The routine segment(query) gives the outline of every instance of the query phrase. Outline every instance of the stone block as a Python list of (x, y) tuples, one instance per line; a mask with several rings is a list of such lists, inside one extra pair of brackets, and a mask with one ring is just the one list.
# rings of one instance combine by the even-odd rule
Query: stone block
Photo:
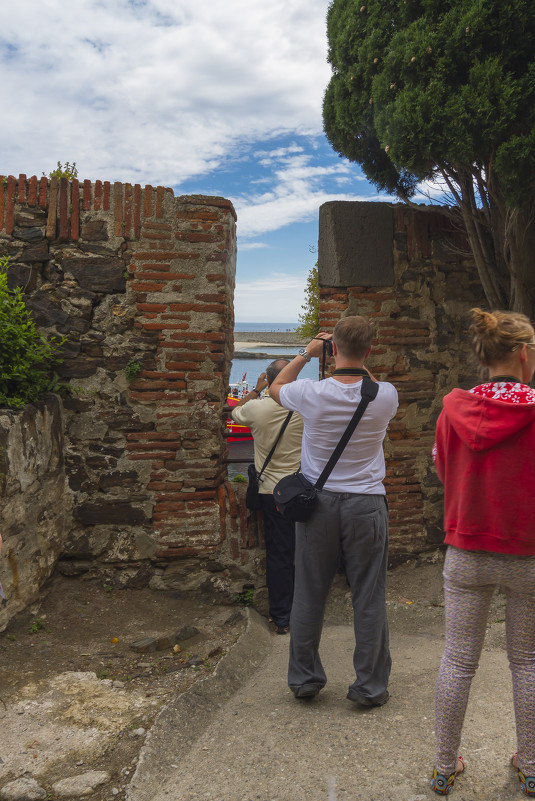
[(123, 260), (113, 256), (106, 257), (89, 257), (83, 258), (75, 257), (63, 258), (62, 265), (64, 272), (71, 273), (80, 286), (91, 291), (109, 293), (118, 292), (122, 293), (126, 291), (126, 280), (124, 274), (126, 268)]
[(393, 240), (394, 226), (393, 208), (389, 205), (371, 202), (330, 201), (320, 206), (319, 223), (319, 246), (318, 261), (321, 286), (332, 287), (363, 286), (392, 286), (394, 282)]
[(84, 525), (113, 524), (133, 525), (143, 523), (147, 521), (147, 519), (143, 509), (134, 506), (126, 501), (115, 500), (113, 501), (100, 501), (96, 500), (93, 502), (85, 502), (76, 507), (73, 512), (74, 518)]

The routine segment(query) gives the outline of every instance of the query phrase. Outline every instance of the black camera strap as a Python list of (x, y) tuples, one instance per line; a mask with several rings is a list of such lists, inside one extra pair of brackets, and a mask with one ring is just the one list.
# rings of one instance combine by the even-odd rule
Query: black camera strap
[(289, 412), (284, 421), (277, 437), (271, 449), (268, 454), (260, 471), (258, 475), (258, 481), (260, 481), (261, 477), (267, 466), (271, 460), (276, 448), (286, 429), (288, 425), (293, 414), (293, 410)]
[(379, 386), (377, 382), (372, 381), (367, 372), (363, 377), (361, 389), (361, 400), (348, 425), (322, 472), (314, 485), (316, 489), (321, 490), (335, 466), (364, 413), (368, 405), (377, 395)]

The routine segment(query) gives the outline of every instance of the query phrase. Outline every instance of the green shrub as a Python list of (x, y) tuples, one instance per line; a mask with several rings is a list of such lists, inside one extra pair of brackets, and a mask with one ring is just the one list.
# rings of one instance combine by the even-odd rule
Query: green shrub
[(51, 367), (61, 360), (58, 355), (58, 347), (64, 340), (58, 341), (54, 338), (48, 340), (37, 331), (31, 312), (24, 303), (22, 287), (17, 287), (13, 290), (8, 289), (7, 272), (9, 265), (9, 257), (3, 255), (0, 259), (0, 407), (19, 408), (28, 403), (36, 401), (44, 392), (50, 391), (55, 380), (51, 375)]

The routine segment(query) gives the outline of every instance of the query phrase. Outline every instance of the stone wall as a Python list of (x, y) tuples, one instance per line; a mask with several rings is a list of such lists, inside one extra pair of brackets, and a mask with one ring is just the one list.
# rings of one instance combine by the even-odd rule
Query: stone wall
[(442, 522), (442, 490), (433, 468), (431, 455), (436, 419), (441, 408), (442, 397), (454, 386), (470, 387), (477, 379), (477, 371), (469, 355), (466, 332), (467, 313), (471, 306), (485, 304), (476, 270), (470, 257), (464, 235), (438, 207), (409, 208), (403, 205), (367, 203), (334, 202), (324, 204), (320, 210), (319, 265), (321, 330), (331, 330), (342, 315), (359, 313), (375, 321), (377, 334), (369, 366), (378, 379), (391, 381), (398, 388), (400, 404), (398, 413), (390, 426), (386, 442), (387, 470), (386, 486), (391, 512), (391, 556), (394, 561), (443, 541)]
[(4, 629), (9, 619), (38, 598), (40, 588), (50, 575), (66, 541), (72, 500), (67, 486), (64, 465), (64, 440), (61, 403), (57, 396), (51, 395), (35, 405), (29, 405), (22, 411), (0, 411), (0, 479), (1, 531), (3, 539), (3, 554), (0, 560), (0, 580), (9, 603), (0, 607), (0, 632)]
[[(158, 566), (164, 567), (170, 559), (214, 554), (222, 546), (222, 518), (229, 512), (224, 486), (226, 476), (223, 410), (233, 349), (233, 300), (236, 250), (235, 213), (231, 203), (223, 198), (198, 196), (175, 197), (169, 188), (113, 183), (19, 176), (0, 179), (0, 253), (10, 256), (9, 282), (24, 287), (26, 300), (40, 329), (66, 339), (58, 376), (71, 387), (64, 401), (65, 469), (73, 506), (62, 557), (69, 560), (65, 570), (82, 570), (87, 559), (120, 568), (120, 582), (146, 582)], [(141, 372), (131, 381), (128, 377), (139, 365)]]

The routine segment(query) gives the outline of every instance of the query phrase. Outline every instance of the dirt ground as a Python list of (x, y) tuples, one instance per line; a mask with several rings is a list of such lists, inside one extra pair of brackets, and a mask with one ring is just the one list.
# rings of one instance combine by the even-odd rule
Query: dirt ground
[[(123, 798), (145, 737), (160, 709), (171, 699), (208, 675), (244, 630), (246, 622), (242, 606), (219, 606), (144, 589), (114, 589), (102, 581), (58, 576), (51, 582), (41, 603), (17, 618), (0, 637), (0, 788), (26, 773), (34, 777), (53, 800), (52, 786), (56, 781), (91, 770), (107, 771), (110, 780), (92, 794), (94, 801)], [(390, 571), (387, 596), (390, 624), (402, 631), (410, 606), (411, 628), (416, 614), (437, 627), (443, 626), (442, 587), (442, 551), (436, 551)], [(351, 623), (350, 598), (344, 576), (338, 574), (329, 601), (326, 617), (331, 623)], [(137, 654), (130, 645), (143, 638), (175, 634), (180, 628), (182, 637), (175, 646), (173, 637), (162, 650)], [(496, 595), (491, 616), (492, 623), (503, 618), (503, 599)], [(196, 627), (198, 633), (186, 630), (184, 626)]]

